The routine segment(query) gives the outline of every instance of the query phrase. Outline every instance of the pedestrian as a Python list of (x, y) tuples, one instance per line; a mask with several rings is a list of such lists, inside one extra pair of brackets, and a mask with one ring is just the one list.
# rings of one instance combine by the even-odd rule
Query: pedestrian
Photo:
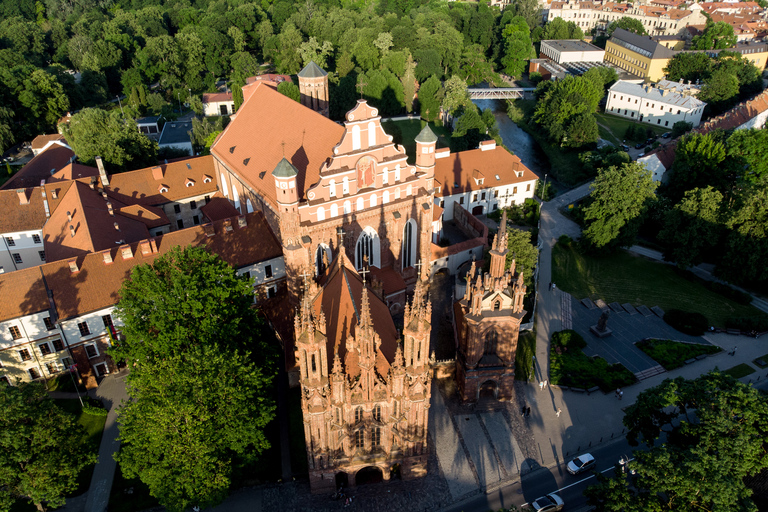
[(545, 384), (544, 381), (540, 381), (539, 384), (540, 390), (543, 390), (544, 384)]
[(551, 291), (553, 288), (553, 284), (551, 281), (549, 284), (549, 290)]
[(552, 284), (553, 290), (556, 290), (556, 284), (554, 283)]
[(731, 356), (735, 356), (735, 355), (737, 348), (738, 347), (734, 346), (731, 353)]
[(526, 416), (530, 416), (531, 412), (531, 408), (529, 407), (527, 407), (526, 414)]
[(561, 408), (558, 407), (556, 414), (557, 417), (559, 418), (562, 411)]
[(620, 391), (619, 394), (619, 400), (622, 400), (623, 398), (623, 393), (624, 395), (623, 391)]
[(526, 412), (526, 407), (525, 403), (523, 403), (521, 413), (522, 416), (525, 416)]
[(617, 388), (616, 393), (615, 391), (615, 395), (618, 399), (619, 397), (622, 392), (620, 388)]
[(548, 379), (545, 379), (544, 383), (544, 387), (548, 387)]

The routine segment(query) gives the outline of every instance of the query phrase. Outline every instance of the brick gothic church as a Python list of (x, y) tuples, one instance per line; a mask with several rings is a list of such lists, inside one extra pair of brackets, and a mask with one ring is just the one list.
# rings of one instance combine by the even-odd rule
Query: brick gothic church
[(483, 393), (496, 398), (511, 398), (513, 394), (514, 368), (520, 325), (524, 316), (523, 301), (526, 291), (522, 271), (515, 276), (515, 264), (514, 259), (509, 270), (505, 270), (508, 250), (507, 246), (506, 211), (504, 211), (499, 231), (494, 240), (490, 255), (490, 271), (486, 273), (477, 273), (474, 262), (467, 276), (465, 296), (454, 305), (459, 341), (456, 365), (456, 377), (460, 395), (464, 401), (477, 401)]

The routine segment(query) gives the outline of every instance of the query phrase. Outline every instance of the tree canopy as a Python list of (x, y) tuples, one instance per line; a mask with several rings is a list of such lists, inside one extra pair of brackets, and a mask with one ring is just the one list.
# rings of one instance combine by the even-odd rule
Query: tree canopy
[(733, 48), (737, 42), (737, 37), (734, 33), (733, 26), (723, 21), (713, 22), (709, 20), (706, 25), (705, 29), (701, 35), (694, 37), (691, 43), (694, 50), (707, 50)]
[[(598, 476), (598, 484), (585, 491), (588, 500), (600, 512), (688, 511), (697, 510), (757, 512), (751, 497), (752, 491), (745, 486), (744, 477), (754, 475), (768, 467), (768, 459), (764, 446), (768, 417), (766, 399), (755, 389), (716, 371), (693, 380), (667, 379), (660, 385), (642, 392), (635, 403), (626, 410), (624, 421), (629, 430), (627, 437), (630, 443), (644, 442), (650, 451), (636, 451), (628, 467), (636, 473), (630, 480), (618, 470), (612, 478)], [(667, 440), (660, 445), (656, 444), (663, 432)]]
[(538, 250), (535, 245), (531, 243), (531, 232), (526, 230), (521, 230), (513, 228), (508, 228), (508, 242), (507, 244), (508, 250), (506, 263), (508, 267), (514, 259), (517, 272), (522, 272), (524, 281), (529, 290), (532, 290), (533, 280), (538, 259)]
[(710, 256), (719, 245), (721, 228), (720, 211), (723, 199), (722, 193), (710, 187), (693, 189), (686, 192), (682, 200), (666, 213), (664, 229), (659, 233), (659, 239), (663, 241), (668, 248), (666, 255), (667, 259), (674, 261), (683, 268), (695, 266), (704, 261), (705, 257)]
[(652, 180), (652, 174), (643, 164), (632, 162), (599, 170), (596, 178), (591, 186), (590, 204), (584, 208), (584, 217), (586, 225), (583, 234), (588, 244), (597, 249), (612, 248), (629, 245), (633, 243), (639, 229), (643, 215), (655, 196), (654, 192), (658, 184)]
[(612, 22), (608, 25), (607, 32), (608, 38), (612, 35), (616, 28), (620, 28), (634, 33), (640, 35), (646, 35), (647, 32), (641, 22), (637, 19), (626, 16)]
[(0, 391), (0, 497), (0, 510), (9, 511), (18, 495), (25, 498), (42, 510), (42, 504), (52, 507), (64, 506), (66, 495), (77, 488), (77, 476), (87, 466), (96, 462), (96, 455), (90, 447), (85, 430), (77, 422), (74, 416), (56, 406), (40, 383), (30, 383), (17, 386), (1, 386)]
[(593, 115), (604, 94), (603, 84), (592, 76), (584, 77), (568, 76), (562, 80), (555, 82), (548, 81), (540, 83), (537, 89), (538, 99), (533, 119), (548, 135), (551, 140), (563, 146), (572, 147), (580, 147), (588, 143), (596, 142), (598, 137), (596, 120)]
[(535, 57), (535, 53), (530, 36), (530, 30), (524, 18), (520, 16), (515, 16), (505, 27), (502, 34), (504, 45), (504, 55), (501, 60), (505, 72), (512, 77), (520, 77), (525, 69), (525, 62), (530, 59)]
[(121, 289), (116, 315), (123, 321), (126, 340), (112, 351), (113, 358), (125, 360), (132, 368), (127, 381), (130, 399), (118, 411), (122, 448), (117, 457), (125, 476), (140, 478), (162, 505), (173, 511), (180, 511), (193, 505), (207, 506), (218, 502), (226, 496), (233, 469), (242, 464), (254, 462), (269, 445), (263, 429), (274, 416), (275, 407), (270, 386), (275, 372), (275, 351), (254, 308), (252, 281), (237, 275), (234, 269), (204, 249), (191, 247), (181, 249), (176, 247), (157, 259), (153, 264), (135, 267)]

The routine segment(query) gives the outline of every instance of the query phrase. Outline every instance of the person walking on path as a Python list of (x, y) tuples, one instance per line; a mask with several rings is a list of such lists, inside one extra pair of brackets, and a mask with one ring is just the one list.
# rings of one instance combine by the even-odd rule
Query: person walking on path
[(619, 400), (622, 400), (623, 398), (623, 393), (624, 395), (623, 391), (620, 391), (619, 394)]
[(544, 388), (545, 383), (544, 381), (540, 381), (539, 384), (540, 390), (543, 390), (543, 386)]
[(522, 408), (521, 415), (524, 416), (525, 416), (526, 412), (526, 407), (525, 403), (523, 403)]
[(527, 417), (530, 416), (531, 412), (531, 407), (529, 407), (531, 406), (527, 407), (526, 414)]
[(615, 390), (615, 395), (618, 399), (620, 392), (621, 394), (621, 390), (620, 388), (617, 388), (616, 392)]
[(559, 418), (562, 411), (561, 408), (558, 407), (558, 408), (556, 412), (556, 416)]
[(548, 387), (548, 379), (544, 379), (546, 380), (543, 383), (544, 387)]
[(731, 356), (735, 356), (737, 348), (738, 347), (734, 346), (730, 354)]

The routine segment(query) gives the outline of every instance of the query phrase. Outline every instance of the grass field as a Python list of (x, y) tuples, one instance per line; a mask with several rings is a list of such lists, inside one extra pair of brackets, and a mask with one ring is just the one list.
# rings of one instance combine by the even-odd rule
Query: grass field
[(625, 132), (630, 125), (640, 126), (644, 129), (651, 129), (656, 135), (660, 135), (666, 132), (671, 131), (671, 127), (667, 127), (655, 126), (650, 124), (633, 121), (614, 115), (601, 113), (595, 114), (598, 124), (600, 137), (610, 141), (617, 145), (621, 144), (625, 137)]
[(523, 381), (531, 381), (534, 376), (533, 363), (532, 358), (536, 351), (536, 336), (534, 331), (529, 331), (521, 333), (518, 340), (518, 344), (516, 352), (515, 367), (515, 379)]
[[(384, 130), (390, 135), (395, 135), (391, 127), (397, 127), (400, 131), (402, 138), (402, 144), (405, 148), (408, 155), (408, 163), (412, 164), (415, 163), (415, 138), (423, 128), (426, 122), (418, 119), (413, 120), (389, 121), (382, 123)], [(438, 137), (437, 148), (449, 147), (450, 130), (442, 125), (438, 126), (430, 122), (430, 128)]]
[[(86, 435), (94, 453), (98, 452), (104, 427), (106, 420), (106, 416), (100, 416), (83, 413), (82, 408), (78, 399), (54, 399), (56, 405), (75, 416), (78, 422), (86, 431)], [(77, 496), (86, 492), (90, 485), (95, 463), (83, 469), (78, 476), (77, 482), (78, 486), (76, 490), (69, 495), (71, 496)]]
[(647, 340), (636, 343), (636, 346), (650, 357), (656, 361), (668, 371), (677, 368), (682, 367), (687, 359), (692, 359), (704, 354), (713, 354), (723, 350), (716, 346), (711, 345), (684, 343), (668, 340)]
[(578, 157), (579, 151), (569, 151), (551, 144), (542, 130), (530, 121), (535, 109), (535, 100), (525, 100), (521, 99), (508, 102), (512, 104), (508, 111), (511, 120), (530, 135), (537, 142), (548, 159), (552, 173), (557, 180), (568, 186), (574, 186), (588, 177), (583, 173), (583, 166)]
[(757, 370), (745, 363), (742, 363), (722, 372), (723, 373), (729, 375), (737, 379), (744, 377), (753, 373)]
[(574, 245), (565, 247), (558, 243), (552, 252), (553, 280), (562, 290), (571, 294), (578, 300), (588, 297), (594, 300), (600, 298), (608, 302), (630, 303), (634, 305), (658, 306), (665, 310), (674, 308), (691, 312), (698, 312), (706, 316), (710, 324), (719, 327), (725, 326), (727, 317), (765, 317), (766, 315), (752, 306), (739, 304), (707, 289), (701, 284), (689, 281), (676, 274), (672, 266), (656, 262), (622, 251), (606, 256), (592, 256), (579, 253)]

